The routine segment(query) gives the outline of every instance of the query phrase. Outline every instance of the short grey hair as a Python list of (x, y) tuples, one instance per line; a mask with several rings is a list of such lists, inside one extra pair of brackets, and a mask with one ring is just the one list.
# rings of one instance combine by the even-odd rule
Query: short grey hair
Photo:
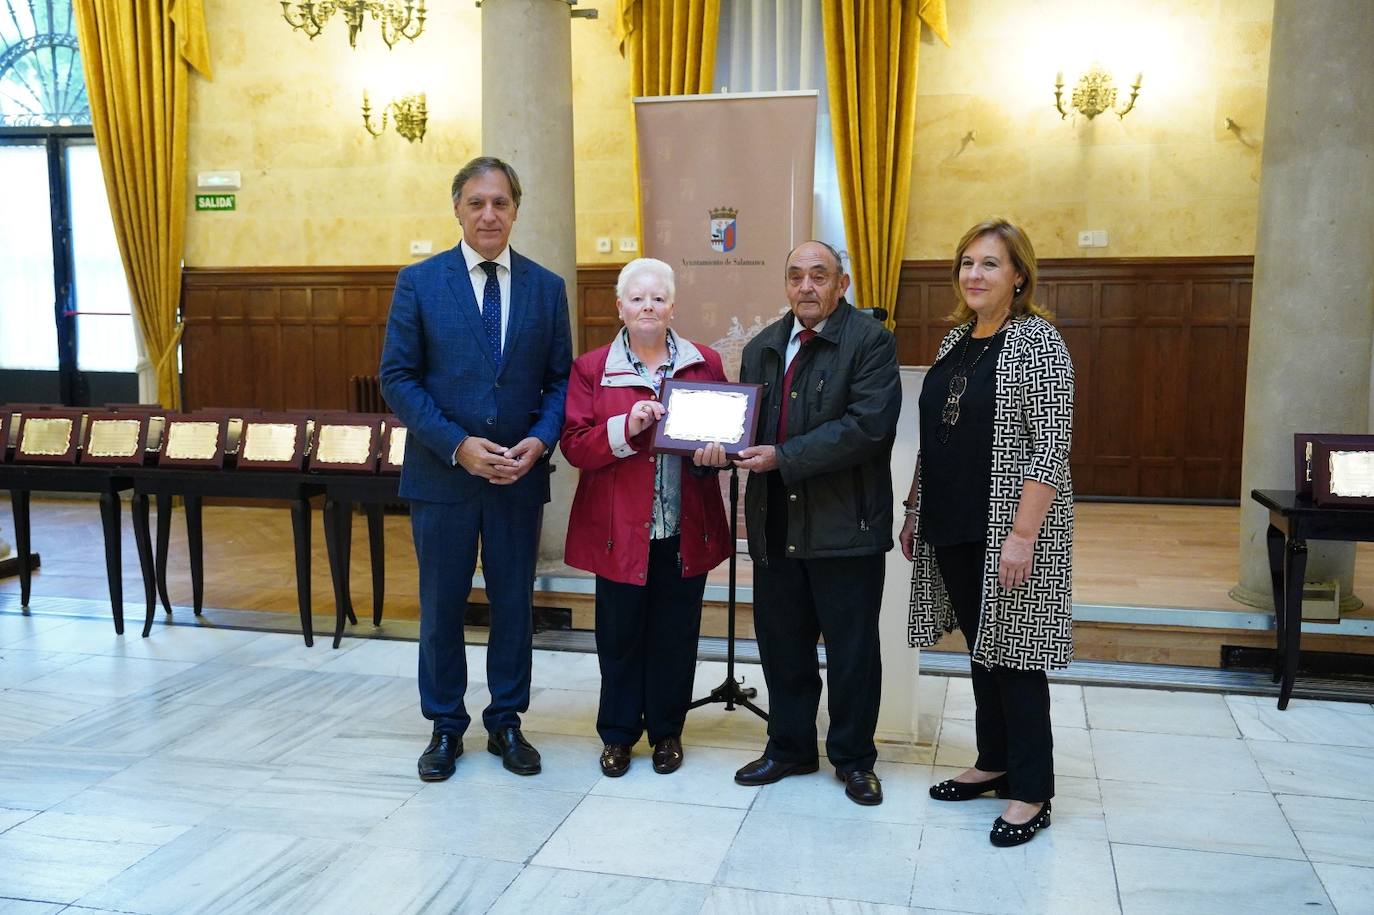
[(490, 171), (499, 170), (505, 174), (511, 187), (512, 200), (517, 210), (522, 199), (522, 190), (519, 178), (512, 166), (499, 158), (490, 156), (482, 156), (473, 159), (463, 166), (454, 177), (451, 186), (451, 199), (456, 201), (469, 180)]
[(653, 258), (638, 258), (626, 264), (619, 273), (616, 284), (616, 299), (622, 299), (630, 282), (641, 275), (649, 275), (659, 279), (664, 283), (669, 303), (675, 302), (675, 277), (672, 267), (664, 261)]

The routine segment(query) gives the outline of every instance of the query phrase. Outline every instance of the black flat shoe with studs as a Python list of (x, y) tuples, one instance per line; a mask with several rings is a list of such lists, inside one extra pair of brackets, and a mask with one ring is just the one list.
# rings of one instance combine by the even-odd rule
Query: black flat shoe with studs
[(965, 801), (977, 798), (994, 790), (999, 798), (1006, 798), (1009, 790), (1008, 777), (1004, 774), (995, 778), (975, 783), (961, 782), (951, 779), (932, 786), (929, 790), (930, 798), (943, 801)]
[(1038, 814), (1025, 824), (1010, 824), (1001, 817), (996, 818), (989, 836), (991, 844), (997, 847), (1011, 847), (1026, 843), (1033, 839), (1037, 832), (1051, 826), (1051, 803), (1047, 800)]

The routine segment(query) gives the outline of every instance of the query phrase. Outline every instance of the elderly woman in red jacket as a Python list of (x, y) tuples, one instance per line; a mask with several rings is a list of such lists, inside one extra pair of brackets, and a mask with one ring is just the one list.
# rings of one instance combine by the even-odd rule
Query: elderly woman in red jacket
[(727, 465), (724, 450), (718, 443), (696, 451), (691, 459), (654, 452), (653, 427), (665, 412), (657, 397), (666, 378), (726, 381), (719, 354), (678, 335), (671, 327), (675, 290), (672, 268), (661, 260), (640, 258), (624, 266), (617, 281), (617, 311), (625, 326), (610, 344), (582, 355), (572, 366), (561, 445), (563, 454), (581, 473), (570, 516), (565, 555), (567, 564), (596, 574), (596, 642), (602, 677), (597, 729), (605, 745), (599, 762), (604, 775), (617, 778), (629, 769), (633, 748), (647, 730), (654, 770), (662, 775), (676, 771), (684, 760), (680, 736), (691, 696), (706, 575), (733, 550), (715, 469)]

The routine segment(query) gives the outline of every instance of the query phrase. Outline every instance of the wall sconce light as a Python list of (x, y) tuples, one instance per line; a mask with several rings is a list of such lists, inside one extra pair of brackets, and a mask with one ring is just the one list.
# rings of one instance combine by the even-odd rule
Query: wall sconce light
[(364, 89), (363, 96), (362, 115), (365, 128), (374, 138), (382, 135), (386, 128), (389, 113), (393, 118), (396, 132), (409, 141), (423, 140), (427, 126), (427, 112), (426, 95), (422, 93), (410, 95), (391, 101), (381, 109), (380, 125), (374, 128), (372, 120), (372, 112), (368, 92)]
[[(1112, 110), (1121, 120), (1133, 109), (1141, 87), (1143, 74), (1138, 74), (1131, 88), (1131, 95), (1124, 109), (1115, 109), (1117, 91), (1110, 74), (1097, 64), (1093, 64), (1089, 71), (1082, 76), (1072, 91), (1070, 106), (1090, 120), (1105, 111)], [(1056, 76), (1055, 91), (1055, 105), (1063, 120), (1070, 116), (1063, 106), (1062, 96), (1064, 85), (1063, 74), (1061, 70)]]
[(336, 11), (342, 14), (348, 27), (350, 46), (356, 48), (356, 39), (366, 16), (370, 14), (380, 25), (383, 40), (389, 49), (402, 37), (413, 41), (423, 32), (425, 17), (425, 0), (326, 0), (280, 0), (284, 19), (295, 29), (304, 31), (311, 40), (318, 35)]

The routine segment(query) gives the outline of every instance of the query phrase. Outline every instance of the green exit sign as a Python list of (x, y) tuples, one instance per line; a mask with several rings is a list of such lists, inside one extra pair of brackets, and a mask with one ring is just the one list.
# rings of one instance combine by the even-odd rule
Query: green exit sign
[(236, 209), (236, 194), (196, 194), (195, 199), (195, 207), (197, 211), (232, 211)]

